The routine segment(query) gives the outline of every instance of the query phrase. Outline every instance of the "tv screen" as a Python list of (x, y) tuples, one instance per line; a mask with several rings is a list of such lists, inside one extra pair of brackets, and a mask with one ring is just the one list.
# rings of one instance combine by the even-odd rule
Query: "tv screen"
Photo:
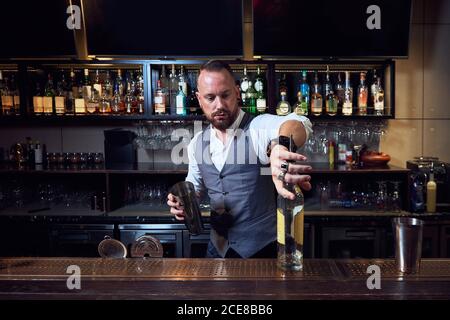
[(190, 1), (172, 0), (157, 1), (139, 0), (129, 0), (125, 1), (113, 0), (92, 0), (84, 2), (84, 10), (87, 31), (88, 53), (94, 55), (173, 56), (242, 56), (243, 51), (242, 36), (242, 0), (194, 0)]
[(254, 42), (254, 54), (262, 56), (318, 57), (408, 57), (408, 50), (411, 9), (411, 0), (348, 0), (344, 1), (324, 0), (253, 0)]
[(0, 1), (0, 8), (1, 16), (0, 20), (1, 40), (0, 58), (31, 57), (70, 56), (75, 56), (76, 52), (74, 38), (74, 32), (67, 27), (67, 20), (69, 16), (67, 12), (68, 3), (63, 0), (48, 0), (44, 1)]

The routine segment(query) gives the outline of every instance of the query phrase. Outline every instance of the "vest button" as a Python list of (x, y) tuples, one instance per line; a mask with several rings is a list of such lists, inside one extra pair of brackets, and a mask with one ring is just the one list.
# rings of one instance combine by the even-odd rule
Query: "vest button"
[(223, 195), (227, 195), (229, 193), (227, 192), (222, 192)]
[(223, 175), (219, 175), (219, 178), (222, 179), (225, 177)]

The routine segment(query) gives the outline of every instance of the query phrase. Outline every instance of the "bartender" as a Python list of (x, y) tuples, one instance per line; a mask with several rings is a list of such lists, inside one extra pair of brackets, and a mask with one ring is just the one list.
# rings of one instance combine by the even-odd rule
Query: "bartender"
[[(283, 181), (298, 185), (305, 190), (311, 190), (310, 175), (304, 174), (311, 170), (311, 166), (298, 164), (306, 160), (305, 156), (288, 151), (287, 147), (277, 142), (279, 137), (292, 137), (297, 148), (303, 146), (312, 130), (310, 121), (305, 117), (292, 113), (286, 116), (279, 116), (265, 114), (254, 117), (241, 109), (239, 88), (235, 83), (233, 72), (227, 63), (217, 60), (212, 60), (201, 66), (197, 86), (197, 97), (204, 114), (211, 124), (204, 130), (196, 134), (188, 146), (189, 170), (186, 180), (192, 182), (199, 195), (206, 193), (209, 197), (211, 209), (211, 235), (206, 257), (213, 258), (275, 258), (277, 250), (276, 239), (276, 199), (274, 189), (285, 198), (294, 199), (294, 195), (283, 187)], [(167, 202), (170, 207), (170, 211), (179, 221), (184, 219), (184, 209), (173, 195), (169, 193)]]

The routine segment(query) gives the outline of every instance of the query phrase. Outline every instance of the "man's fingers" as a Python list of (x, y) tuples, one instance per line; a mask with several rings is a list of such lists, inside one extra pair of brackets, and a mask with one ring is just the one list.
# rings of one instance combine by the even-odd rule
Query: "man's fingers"
[(304, 175), (292, 174), (287, 173), (285, 176), (285, 181), (292, 184), (300, 184), (308, 182), (308, 184), (311, 179), (312, 178), (308, 175)]
[(278, 153), (278, 158), (286, 160), (299, 161), (306, 161), (307, 159), (305, 156), (294, 152), (290, 152), (286, 150), (282, 150), (280, 149)]
[(177, 220), (182, 221), (184, 220), (184, 215), (177, 215), (176, 213), (175, 217)]
[[(312, 169), (312, 167), (307, 165), (301, 165), (290, 163), (289, 162), (288, 169), (288, 173), (293, 174), (305, 172), (310, 172)], [(280, 165), (280, 169), (281, 171), (281, 167)]]
[(174, 207), (171, 207), (170, 210), (171, 213), (175, 215), (185, 216), (184, 215), (184, 210), (181, 210)]

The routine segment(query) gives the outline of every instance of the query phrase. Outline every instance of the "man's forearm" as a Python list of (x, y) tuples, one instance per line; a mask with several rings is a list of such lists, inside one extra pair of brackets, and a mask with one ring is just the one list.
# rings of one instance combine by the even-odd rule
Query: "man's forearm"
[(295, 120), (288, 120), (283, 123), (280, 127), (279, 131), (279, 135), (290, 137), (292, 134), (294, 142), (297, 147), (300, 147), (304, 145), (306, 141), (306, 136), (307, 136), (305, 128), (302, 122)]

